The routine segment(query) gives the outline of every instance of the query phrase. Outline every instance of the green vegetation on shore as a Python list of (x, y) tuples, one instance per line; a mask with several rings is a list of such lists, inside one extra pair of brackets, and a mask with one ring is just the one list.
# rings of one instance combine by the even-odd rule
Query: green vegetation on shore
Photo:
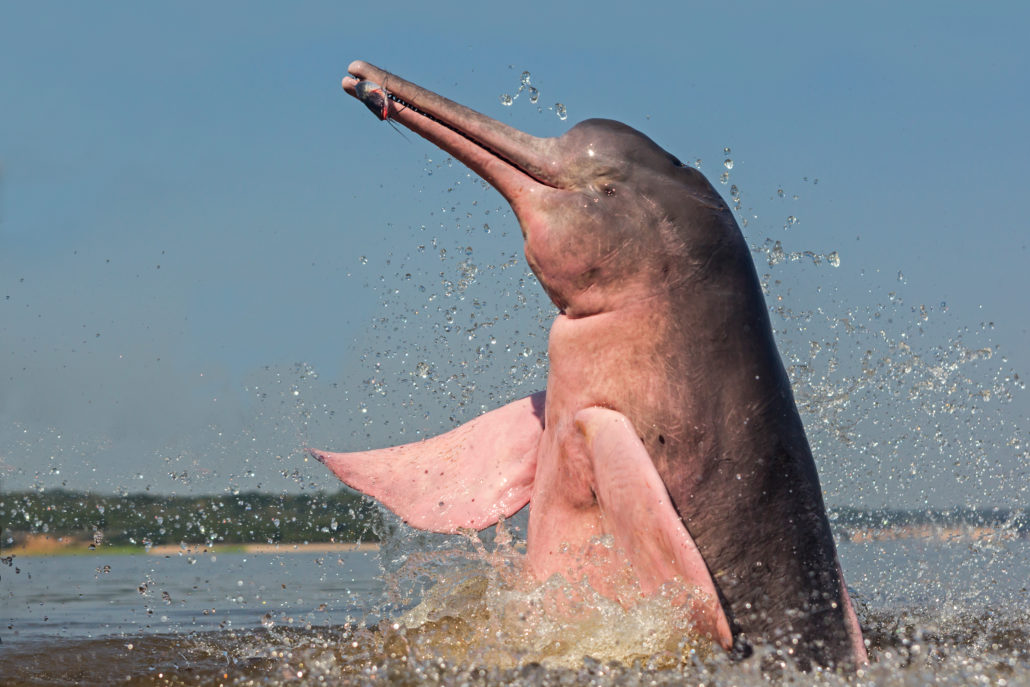
[[(0, 495), (0, 550), (22, 543), (32, 534), (100, 542), (105, 546), (134, 547), (182, 543), (216, 545), (273, 543), (375, 542), (380, 510), (362, 496), (346, 489), (333, 493), (278, 495), (254, 492), (213, 496), (161, 496), (144, 493), (120, 496), (58, 490), (14, 492)], [(1005, 530), (1023, 538), (1030, 537), (1030, 508), (967, 508), (911, 510), (885, 509), (870, 510), (845, 507), (830, 509), (829, 517), (839, 537), (861, 530), (886, 530), (910, 527), (966, 527)]]
[(186, 543), (220, 544), (378, 541), (374, 527), (378, 521), (378, 511), (366, 498), (347, 490), (331, 493), (280, 495), (253, 492), (212, 496), (161, 496), (141, 493), (124, 496), (106, 495), (60, 490), (14, 492), (0, 495), (0, 547), (5, 549), (22, 542), (29, 535), (45, 535), (98, 541), (107, 546), (139, 546)]

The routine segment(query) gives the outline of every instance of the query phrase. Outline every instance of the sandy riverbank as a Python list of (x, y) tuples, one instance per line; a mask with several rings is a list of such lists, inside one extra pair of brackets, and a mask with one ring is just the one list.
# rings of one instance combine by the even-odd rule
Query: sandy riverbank
[(332, 542), (267, 544), (263, 543), (237, 543), (208, 546), (204, 544), (172, 544), (151, 546), (149, 550), (141, 546), (108, 546), (103, 544), (91, 549), (92, 541), (73, 537), (55, 537), (48, 535), (35, 534), (26, 536), (14, 545), (0, 549), (0, 556), (41, 556), (115, 553), (120, 554), (177, 555), (194, 555), (207, 553), (232, 552), (263, 554), (321, 553), (358, 551), (363, 552), (376, 552), (380, 545), (376, 542)]
[(893, 540), (922, 539), (951, 542), (956, 541), (975, 541), (979, 542), (1002, 541), (1014, 541), (1020, 538), (1020, 534), (1013, 530), (974, 526), (942, 527), (927, 525), (903, 526), (888, 528), (875, 528), (851, 530), (844, 537), (852, 542), (887, 541)]
[(318, 543), (244, 544), (231, 544), (209, 547), (201, 544), (191, 545), (177, 545), (173, 544), (152, 546), (147, 553), (151, 555), (193, 555), (201, 553), (216, 553), (224, 551), (264, 554), (320, 553), (354, 551), (367, 552), (377, 552), (380, 545), (376, 542), (364, 542), (360, 543), (344, 542), (316, 542)]

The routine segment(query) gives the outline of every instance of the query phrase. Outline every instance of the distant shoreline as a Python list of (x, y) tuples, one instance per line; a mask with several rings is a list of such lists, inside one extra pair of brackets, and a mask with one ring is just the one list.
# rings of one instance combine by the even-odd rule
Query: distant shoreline
[(92, 541), (75, 537), (52, 537), (48, 535), (30, 535), (16, 545), (0, 549), (0, 557), (38, 557), (47, 556), (115, 554), (120, 555), (146, 555), (161, 556), (233, 553), (274, 554), (304, 554), (342, 552), (378, 552), (379, 542), (325, 542), (303, 543), (226, 543), (209, 546), (205, 544), (164, 544), (147, 547), (139, 546), (118, 546), (102, 545), (92, 548)]
[[(377, 552), (381, 545), (377, 542), (244, 543), (224, 543), (211, 546), (204, 544), (166, 544), (150, 546), (102, 545), (91, 549), (92, 541), (75, 537), (54, 537), (47, 535), (29, 535), (17, 544), (0, 550), (0, 558), (106, 554), (163, 556), (232, 553), (271, 554), (310, 554), (340, 552)], [(1026, 539), (1017, 532), (1007, 529), (977, 526), (942, 527), (926, 525), (852, 529), (840, 532), (840, 540), (852, 543), (916, 539), (945, 542), (971, 541), (984, 542)]]

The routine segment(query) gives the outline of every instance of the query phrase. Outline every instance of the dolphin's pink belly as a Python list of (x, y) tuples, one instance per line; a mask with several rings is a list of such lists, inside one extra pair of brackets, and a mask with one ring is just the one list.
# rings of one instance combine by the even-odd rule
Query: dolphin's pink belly
[[(641, 427), (653, 424), (653, 410), (665, 402), (666, 389), (656, 389), (650, 368), (659, 365), (655, 327), (625, 313), (606, 313), (576, 320), (559, 314), (552, 326), (549, 341), (549, 367), (545, 427), (537, 455), (537, 468), (531, 502), (527, 552), (531, 571), (537, 579), (545, 579), (558, 572), (568, 577), (571, 571), (580, 571), (597, 591), (604, 592), (616, 575), (614, 570), (599, 569), (583, 570), (585, 553), (592, 550), (595, 563), (601, 561), (596, 544), (598, 539), (609, 533), (594, 493), (595, 481), (589, 451), (573, 420), (577, 412), (592, 406), (620, 411)], [(643, 336), (645, 330), (653, 336)]]

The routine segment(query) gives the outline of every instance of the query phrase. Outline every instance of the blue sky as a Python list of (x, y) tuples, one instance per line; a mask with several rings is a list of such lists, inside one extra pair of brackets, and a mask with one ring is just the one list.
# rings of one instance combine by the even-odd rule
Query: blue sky
[[(240, 3), (147, 4), (4, 3), (0, 40), (0, 354), (0, 475), (6, 488), (67, 486), (105, 491), (220, 491), (336, 488), (335, 482), (302, 456), (299, 447), (366, 448), (437, 431), (543, 385), (548, 306), (524, 273), (516, 224), (500, 198), (424, 142), (380, 124), (338, 87), (350, 60), (362, 58), (537, 135), (557, 135), (579, 119), (601, 115), (630, 123), (710, 176), (728, 200), (736, 187), (751, 244), (840, 257), (839, 267), (754, 254), (761, 274), (770, 273), (770, 300), (792, 310), (774, 323), (795, 378), (830, 502), (843, 504), (1025, 503), (1030, 401), (1021, 386), (1030, 367), (1030, 273), (1024, 189), (1028, 180), (1026, 7), (1021, 3), (941, 6), (936, 3), (651, 3), (641, 11), (617, 3), (523, 3), (503, 11), (487, 4)], [(525, 93), (509, 108), (499, 98), (517, 90), (524, 69), (541, 92), (537, 105)], [(564, 103), (566, 122), (547, 108)]]

